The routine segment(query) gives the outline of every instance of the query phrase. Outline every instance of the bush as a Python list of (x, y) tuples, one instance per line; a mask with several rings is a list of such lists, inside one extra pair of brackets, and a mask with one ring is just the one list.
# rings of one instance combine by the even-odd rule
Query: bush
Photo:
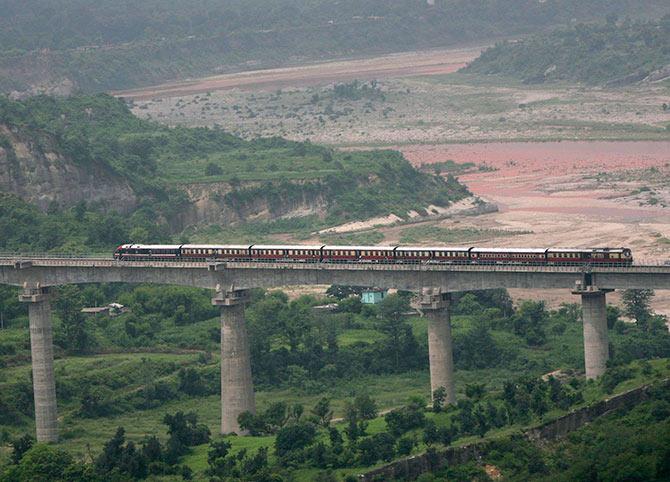
[(316, 435), (316, 430), (313, 424), (305, 422), (285, 427), (278, 431), (275, 440), (275, 452), (279, 457), (283, 457), (294, 451), (300, 450), (306, 447), (312, 443)]
[(422, 402), (417, 401), (407, 406), (397, 409), (395, 409), (385, 415), (384, 418), (389, 432), (396, 437), (398, 437), (411, 430), (424, 427), (425, 420), (424, 408)]

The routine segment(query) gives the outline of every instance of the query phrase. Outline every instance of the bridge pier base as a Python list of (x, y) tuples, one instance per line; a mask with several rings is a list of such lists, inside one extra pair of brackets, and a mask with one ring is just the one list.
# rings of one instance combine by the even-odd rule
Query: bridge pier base
[(609, 347), (606, 308), (606, 293), (613, 290), (604, 290), (593, 287), (588, 287), (582, 288), (580, 287), (572, 292), (581, 296), (583, 319), (584, 353), (585, 355), (585, 373), (587, 379), (596, 379), (604, 374), (609, 356)]
[(53, 347), (53, 336), (50, 305), (48, 291), (43, 288), (32, 289), (26, 287), (19, 297), (20, 302), (28, 303), (31, 350), (31, 358), (33, 382), (36, 436), (38, 442), (58, 442), (57, 416), (57, 403), (55, 385)]
[(226, 292), (218, 291), (212, 300), (212, 304), (220, 307), (221, 315), (221, 434), (234, 433), (245, 436), (247, 432), (240, 429), (238, 421), (239, 415), (246, 411), (255, 413), (255, 399), (251, 371), (250, 352), (247, 331), (244, 318), (244, 306), (248, 299), (248, 292), (244, 290), (231, 290)]
[(431, 400), (435, 391), (441, 387), (446, 388), (446, 404), (456, 404), (456, 390), (455, 385), (452, 340), (450, 317), (450, 307), (451, 299), (449, 293), (443, 293), (439, 289), (423, 289), (416, 306), (425, 316), (428, 320), (428, 340), (431, 386)]

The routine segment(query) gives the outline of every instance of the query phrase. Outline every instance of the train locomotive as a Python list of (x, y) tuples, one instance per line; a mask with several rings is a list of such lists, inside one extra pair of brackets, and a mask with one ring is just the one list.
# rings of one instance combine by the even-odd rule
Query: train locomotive
[(114, 253), (114, 259), (122, 261), (142, 260), (179, 261), (279, 262), (330, 263), (452, 264), (515, 265), (601, 265), (630, 266), (634, 262), (630, 248), (501, 248), (445, 247), (379, 246), (292, 245), (215, 245), (193, 244), (167, 245), (125, 244), (118, 247)]

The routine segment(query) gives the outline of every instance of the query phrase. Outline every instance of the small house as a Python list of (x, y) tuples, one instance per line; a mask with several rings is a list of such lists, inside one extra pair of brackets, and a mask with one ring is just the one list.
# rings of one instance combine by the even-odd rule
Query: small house
[(377, 304), (381, 302), (387, 295), (387, 290), (381, 289), (369, 289), (363, 291), (361, 295), (361, 302), (364, 304)]

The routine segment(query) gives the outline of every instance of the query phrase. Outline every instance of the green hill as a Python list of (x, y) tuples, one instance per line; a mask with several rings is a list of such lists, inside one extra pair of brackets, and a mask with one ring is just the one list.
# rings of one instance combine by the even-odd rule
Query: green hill
[(632, 22), (628, 20), (617, 23), (613, 17), (601, 24), (580, 24), (570, 29), (560, 29), (550, 33), (536, 35), (521, 41), (500, 43), (485, 52), (464, 70), (468, 72), (484, 74), (500, 74), (516, 78), (528, 83), (540, 83), (548, 81), (573, 81), (594, 84), (622, 85), (642, 80), (656, 72), (657, 80), (670, 76), (670, 14), (660, 20), (647, 22)]
[(140, 2), (120, 2), (113, 0), (3, 0), (0, 7), (0, 91), (58, 86), (67, 91), (73, 86), (86, 92), (135, 87), (177, 78), (279, 65), (307, 60), (372, 54), (486, 41), (503, 36), (525, 34), (578, 20), (589, 20), (608, 14), (652, 17), (668, 13), (670, 6), (662, 0), (486, 0), (475, 2), (468, 0), (439, 0), (431, 7), (426, 0), (343, 0), (336, 2), (320, 0), (241, 0), (222, 2), (215, 0), (147, 0)]
[[(274, 230), (306, 229), (393, 213), (404, 217), (410, 209), (422, 211), (430, 205), (445, 206), (467, 195), (467, 190), (452, 178), (445, 179), (417, 171), (397, 151), (338, 152), (322, 146), (276, 138), (243, 140), (218, 129), (171, 127), (136, 118), (122, 101), (103, 94), (59, 99), (40, 96), (17, 102), (0, 97), (0, 182), (2, 235), (0, 249), (71, 249), (84, 246), (106, 248), (122, 241), (167, 241), (185, 229), (203, 225), (226, 226), (225, 233), (216, 230), (213, 235), (217, 240), (250, 239), (257, 241)], [(39, 206), (41, 212), (26, 202)]]

